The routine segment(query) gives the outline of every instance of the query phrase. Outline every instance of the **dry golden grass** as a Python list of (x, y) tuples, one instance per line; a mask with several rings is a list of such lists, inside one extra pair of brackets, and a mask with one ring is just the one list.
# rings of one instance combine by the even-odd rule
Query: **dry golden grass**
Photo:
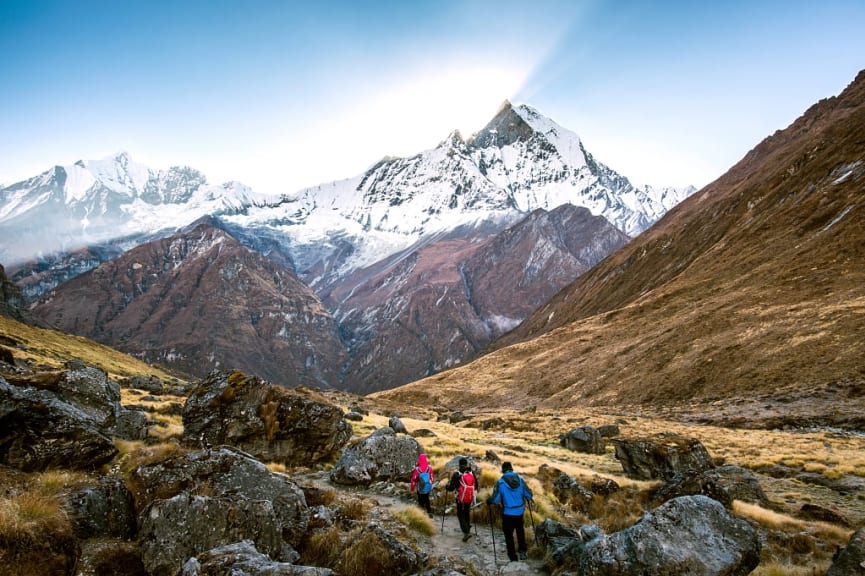
[(368, 531), (352, 542), (343, 552), (336, 566), (337, 572), (346, 576), (379, 576), (385, 574), (399, 574), (398, 566), (393, 563), (392, 557), (388, 550), (375, 534)]
[(181, 447), (177, 442), (167, 442), (156, 444), (147, 444), (141, 441), (130, 441), (115, 439), (113, 444), (118, 448), (119, 452), (115, 459), (121, 472), (127, 475), (139, 466), (151, 464), (188, 453), (188, 449)]
[(42, 329), (26, 325), (4, 316), (0, 316), (0, 335), (7, 336), (23, 345), (12, 352), (15, 356), (29, 361), (35, 364), (60, 368), (67, 361), (76, 359), (105, 370), (111, 378), (122, 378), (140, 375), (154, 375), (168, 381), (173, 381), (178, 379), (160, 369), (144, 363), (130, 356), (87, 339), (52, 330)]
[(343, 534), (337, 526), (333, 526), (325, 530), (308, 536), (302, 543), (299, 550), (301, 557), (301, 562), (306, 565), (324, 567), (334, 567), (342, 551)]
[(39, 546), (43, 541), (48, 542), (57, 539), (71, 537), (72, 527), (57, 495), (47, 495), (38, 491), (28, 491), (0, 499), (0, 541), (7, 547), (25, 548)]
[(393, 516), (404, 524), (411, 530), (426, 536), (433, 536), (436, 532), (436, 526), (433, 520), (429, 518), (426, 512), (415, 506), (399, 507), (393, 511)]

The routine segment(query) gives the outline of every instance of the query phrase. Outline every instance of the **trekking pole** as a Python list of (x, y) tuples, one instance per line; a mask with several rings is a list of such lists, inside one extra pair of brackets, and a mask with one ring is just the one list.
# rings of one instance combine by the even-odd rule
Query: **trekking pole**
[(533, 502), (532, 500), (528, 500), (530, 516), (530, 518), (532, 526), (534, 541), (535, 545), (538, 545), (538, 541), (534, 522), (532, 509), (533, 507)]
[(447, 501), (446, 497), (442, 499), (444, 500), (444, 501), (442, 505), (442, 515), (441, 532), (443, 535), (444, 528), (445, 516), (447, 508)]
[(494, 530), (493, 523), (494, 525), (493, 518), (491, 508), (489, 504), (487, 504), (488, 517), (490, 525), (491, 533), (491, 537), (494, 554), (494, 562), (497, 566), (497, 557), (495, 541)]

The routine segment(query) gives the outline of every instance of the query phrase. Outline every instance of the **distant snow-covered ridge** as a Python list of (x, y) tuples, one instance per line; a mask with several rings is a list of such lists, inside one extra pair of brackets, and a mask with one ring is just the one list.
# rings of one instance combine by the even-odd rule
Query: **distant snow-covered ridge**
[(467, 140), (455, 131), (435, 147), (406, 158), (385, 158), (362, 174), (279, 196), (258, 194), (239, 182), (210, 185), (203, 174), (187, 166), (156, 170), (135, 162), (126, 151), (103, 159), (58, 166), (28, 180), (0, 189), (0, 233), (11, 240), (0, 245), (0, 262), (10, 263), (91, 243), (110, 243), (118, 239), (174, 231), (206, 215), (217, 216), (250, 244), (265, 238), (280, 249), (309, 281), (323, 275), (343, 275), (397, 253), (428, 237), (440, 236), (460, 227), (491, 226), (499, 230), (539, 208), (549, 210), (566, 203), (586, 207), (631, 236), (638, 234), (692, 192), (694, 188), (635, 188), (627, 179), (595, 160), (585, 149), (578, 136), (526, 105), (513, 106), (506, 101), (490, 123)]

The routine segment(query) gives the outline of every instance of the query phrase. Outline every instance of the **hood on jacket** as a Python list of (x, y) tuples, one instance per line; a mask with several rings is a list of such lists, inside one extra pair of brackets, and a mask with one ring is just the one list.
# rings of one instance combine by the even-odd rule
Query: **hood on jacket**
[(421, 453), (418, 457), (417, 463), (417, 467), (421, 470), (425, 470), (428, 466), (428, 459), (426, 454), (425, 453)]
[(515, 472), (511, 471), (506, 473), (501, 477), (508, 485), (512, 489), (517, 489), (520, 485), (520, 478)]

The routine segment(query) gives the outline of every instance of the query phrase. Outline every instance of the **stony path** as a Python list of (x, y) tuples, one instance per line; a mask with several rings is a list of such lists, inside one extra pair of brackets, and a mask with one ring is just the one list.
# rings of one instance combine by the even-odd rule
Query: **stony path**
[[(462, 541), (462, 534), (456, 516), (452, 513), (445, 516), (443, 530), (440, 515), (436, 520), (439, 531), (429, 539), (430, 545), (428, 552), (431, 556), (441, 558), (450, 558), (455, 564), (470, 563), (480, 572), (485, 575), (545, 575), (549, 574), (543, 567), (542, 562), (530, 558), (526, 561), (510, 562), (507, 557), (503, 533), (496, 527), (491, 535), (490, 525), (475, 524), (472, 529), (473, 536), (466, 542)], [(495, 556), (493, 545), (493, 533), (495, 537)]]

